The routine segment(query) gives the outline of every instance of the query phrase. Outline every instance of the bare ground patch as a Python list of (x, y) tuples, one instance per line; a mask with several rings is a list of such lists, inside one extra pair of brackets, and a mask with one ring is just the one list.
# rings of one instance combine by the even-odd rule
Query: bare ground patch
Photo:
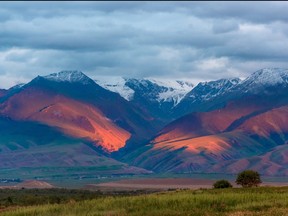
[(85, 189), (86, 188), (88, 189), (111, 190), (145, 190), (154, 189), (158, 190), (179, 189), (189, 189), (208, 188), (212, 188), (212, 186), (215, 181), (215, 180), (202, 179), (180, 178), (150, 178), (148, 179), (132, 179), (122, 180), (110, 182), (96, 184), (92, 184), (86, 185)]

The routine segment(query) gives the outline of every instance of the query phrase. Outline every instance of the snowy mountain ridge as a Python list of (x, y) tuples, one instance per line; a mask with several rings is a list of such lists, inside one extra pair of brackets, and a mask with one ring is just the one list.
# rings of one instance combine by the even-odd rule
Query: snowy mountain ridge
[(288, 69), (272, 68), (264, 68), (253, 73), (241, 82), (239, 85), (246, 92), (256, 92), (265, 88), (269, 86), (284, 85), (288, 85)]
[(242, 81), (238, 78), (229, 78), (227, 79), (221, 79), (213, 81), (205, 82), (201, 82), (193, 88), (190, 92), (186, 94), (185, 98), (183, 100), (184, 103), (202, 103), (206, 101), (213, 100), (213, 99), (226, 93), (239, 84)]
[(190, 90), (194, 87), (193, 83), (189, 81), (179, 80), (172, 80), (152, 78), (135, 79), (135, 78), (111, 77), (98, 77), (95, 81), (97, 84), (108, 90), (115, 92), (119, 94), (124, 98), (129, 101), (133, 100), (134, 95), (137, 90), (138, 95), (139, 93), (145, 95), (151, 99), (160, 102), (173, 102), (175, 105), (179, 103)]
[(188, 100), (203, 101), (207, 101), (216, 97), (223, 95), (224, 93), (235, 92), (241, 93), (242, 92), (258, 93), (264, 89), (268, 87), (280, 85), (284, 85), (288, 86), (288, 69), (272, 68), (264, 68), (253, 73), (243, 80), (241, 80), (238, 78), (233, 78), (221, 79), (213, 81), (205, 82), (201, 82), (193, 88), (193, 90), (186, 95), (186, 98), (191, 98)]
[(77, 83), (79, 82), (83, 84), (89, 84), (91, 81), (91, 79), (84, 74), (84, 73), (80, 71), (75, 70), (73, 71), (62, 71), (45, 76), (43, 78), (53, 81), (60, 82), (64, 82)]
[(129, 87), (125, 85), (126, 81), (126, 79), (122, 77), (118, 77), (114, 76), (116, 77), (97, 77), (97, 79), (94, 79), (95, 82), (102, 87), (110, 91), (117, 93), (121, 96), (128, 101), (133, 100), (134, 90)]
[[(184, 98), (190, 98), (190, 100), (209, 100), (218, 95), (221, 95), (226, 92), (236, 91), (256, 93), (270, 86), (283, 85), (288, 86), (288, 69), (274, 68), (264, 68), (253, 73), (245, 79), (241, 80), (238, 78), (231, 78), (215, 80), (216, 81), (201, 82), (195, 85), (189, 80), (178, 80), (154, 78), (144, 78), (140, 79), (132, 78), (127, 78), (112, 76), (97, 76), (94, 82), (107, 90), (117, 93), (128, 101), (133, 101), (135, 94), (140, 95), (150, 101), (154, 101), (160, 103), (166, 102), (171, 103), (175, 106), (179, 104)], [(66, 82), (75, 83), (79, 82), (83, 84), (87, 84), (94, 81), (80, 71), (74, 70), (65, 70), (57, 73), (53, 73), (42, 77), (51, 81), (62, 82)]]

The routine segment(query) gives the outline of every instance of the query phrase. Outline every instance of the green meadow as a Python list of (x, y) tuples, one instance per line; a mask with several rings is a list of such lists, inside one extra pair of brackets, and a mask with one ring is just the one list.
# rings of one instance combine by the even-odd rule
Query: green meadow
[[(159, 215), (191, 215), (195, 216), (212, 215), (225, 215), (238, 216), (242, 215), (277, 216), (288, 215), (288, 187), (260, 187), (256, 188), (243, 188), (221, 189), (209, 189), (187, 190), (172, 191), (149, 194), (139, 194), (97, 195), (90, 192), (89, 197), (81, 192), (71, 191), (65, 196), (65, 190), (54, 191), (53, 198), (49, 200), (47, 194), (47, 200), (39, 198), (41, 201), (35, 203), (23, 202), (23, 200), (28, 199), (33, 200), (33, 196), (43, 197), (45, 194), (34, 192), (25, 198), (25, 194), (30, 192), (24, 192), (22, 199), (18, 203), (13, 201), (13, 197), (3, 204), (3, 195), (1, 198), (1, 215), (6, 216), (23, 216), (27, 215), (55, 216), (59, 215), (63, 216), (104, 215)], [(45, 193), (51, 193), (47, 189)], [(21, 193), (20, 189), (17, 193)], [(13, 196), (17, 197), (15, 193)], [(71, 194), (75, 193), (72, 197)]]

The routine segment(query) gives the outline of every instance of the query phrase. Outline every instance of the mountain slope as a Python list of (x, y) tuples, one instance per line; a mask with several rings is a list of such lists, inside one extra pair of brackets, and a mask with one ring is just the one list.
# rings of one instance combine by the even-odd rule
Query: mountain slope
[[(194, 88), (190, 84), (177, 81), (170, 83), (149, 79), (123, 79), (115, 85), (107, 83), (103, 84), (103, 88), (80, 71), (64, 71), (43, 77), (39, 76), (24, 86), (17, 86), (6, 91), (0, 97), (0, 114), (1, 138), (2, 142), (0, 156), (3, 168), (27, 166), (32, 167), (35, 162), (45, 166), (58, 167), (61, 163), (65, 166), (105, 166), (104, 163), (112, 164), (111, 167), (118, 167), (115, 172), (125, 169), (137, 172), (147, 172), (129, 167), (124, 163), (159, 172), (172, 172), (176, 173), (197, 172), (238, 172), (245, 168), (254, 168), (263, 174), (270, 175), (286, 175), (286, 146), (288, 139), (288, 70), (278, 69), (262, 69), (243, 80), (235, 79), (223, 79), (215, 81), (200, 83)], [(122, 159), (123, 163), (110, 158)], [(165, 123), (169, 124), (160, 130)], [(28, 127), (21, 131), (20, 127)], [(39, 139), (43, 134), (43, 142)]]
[(0, 98), (6, 95), (7, 91), (7, 90), (4, 89), (0, 89)]
[(223, 105), (220, 100), (219, 103), (217, 99), (230, 92), (233, 87), (238, 85), (242, 81), (237, 78), (233, 78), (229, 79), (220, 79), (215, 81), (205, 82), (201, 82), (190, 91), (173, 110), (173, 116), (180, 117), (186, 114), (193, 112), (197, 112), (213, 110), (214, 109), (219, 108)]
[[(105, 117), (103, 113), (98, 109), (90, 105), (78, 102), (60, 95), (56, 95), (50, 92), (32, 88), (28, 88), (16, 95), (5, 103), (1, 112), (10, 117), (16, 120), (25, 120), (41, 122), (47, 125), (59, 128), (68, 135), (79, 138), (89, 138), (89, 140), (94, 142), (96, 146), (101, 146), (108, 151), (114, 151), (124, 146), (126, 141), (130, 138), (131, 134), (113, 123), (112, 121)], [(26, 100), (29, 96), (33, 105)]]
[(261, 174), (266, 175), (277, 176), (275, 175), (284, 176), (288, 175), (287, 163), (288, 159), (288, 124), (287, 126), (288, 118), (288, 105), (282, 107), (276, 108), (253, 117), (248, 119), (244, 121), (240, 124), (236, 126), (238, 130), (250, 135), (254, 140), (261, 144), (269, 147), (275, 143), (277, 144), (275, 148), (271, 149), (268, 148), (268, 150), (261, 154), (243, 158), (239, 160), (234, 160), (224, 161), (220, 163), (214, 165), (208, 168), (207, 172), (218, 172), (237, 173), (245, 169), (249, 169), (258, 170)]
[[(41, 124), (30, 122), (20, 122), (14, 121), (8, 118), (0, 118), (1, 135), (0, 138), (0, 166), (3, 170), (10, 170), (11, 174), (18, 178), (23, 176), (33, 174), (37, 169), (37, 175), (53, 176), (56, 172), (67, 176), (79, 173), (84, 173), (89, 174), (89, 169), (94, 171), (95, 174), (130, 173), (144, 173), (148, 171), (135, 168), (119, 162), (102, 154), (92, 145), (80, 139), (74, 139), (66, 136), (53, 128)], [(26, 173), (28, 169), (30, 173)]]
[(222, 79), (214, 81), (208, 82), (200, 83), (188, 93), (183, 99), (173, 110), (173, 116), (179, 117), (192, 112), (198, 112), (209, 111), (219, 109), (223, 107), (232, 100), (238, 100), (238, 99), (256, 96), (255, 98), (260, 97), (270, 96), (274, 100), (278, 100), (272, 96), (281, 98), (285, 104), (288, 100), (287, 97), (283, 97), (288, 91), (287, 89), (288, 85), (288, 69), (270, 68), (265, 68), (260, 70), (253, 73), (245, 79), (241, 81), (241, 80), (237, 78), (227, 79)]
[(0, 114), (4, 116), (8, 116), (16, 120), (29, 121), (35, 121), (59, 128), (67, 134), (74, 137), (83, 138), (87, 138), (105, 150), (111, 152), (125, 146), (128, 140), (144, 140), (149, 138), (156, 128), (150, 123), (154, 120), (141, 113), (118, 95), (108, 91), (99, 86), (92, 80), (86, 76), (82, 72), (74, 71), (63, 71), (63, 72), (52, 74), (45, 77), (38, 77), (36, 78), (6, 99), (0, 106)]
[(197, 137), (202, 136), (215, 134), (223, 132), (235, 121), (244, 117), (252, 113), (266, 109), (269, 103), (265, 104), (266, 99), (255, 101), (255, 98), (247, 98), (244, 100), (240, 100), (232, 101), (224, 107), (220, 109), (215, 110), (208, 112), (204, 112), (192, 113), (184, 116), (176, 120), (169, 124), (163, 129), (160, 131), (155, 139), (156, 142), (172, 139), (180, 139)]
[(263, 175), (270, 176), (288, 176), (288, 144), (284, 145), (281, 145), (274, 148), (272, 150), (260, 155), (250, 157), (237, 160), (231, 160), (216, 164), (211, 167), (206, 171), (217, 172), (224, 172), (234, 174), (239, 173), (240, 171), (248, 169), (257, 170)]
[[(149, 144), (126, 156), (125, 160), (134, 162), (132, 164), (159, 172), (223, 172), (228, 171), (224, 166), (222, 170), (217, 164), (228, 164), (232, 161), (237, 164), (238, 159), (243, 159), (266, 153), (276, 146), (281, 145), (288, 141), (288, 128), (286, 122), (288, 122), (288, 106), (278, 108), (253, 116), (231, 131), (218, 132), (214, 134), (206, 135), (197, 135), (187, 136), (187, 134), (173, 138), (171, 136), (165, 139), (161, 136), (154, 139)], [(237, 172), (241, 171), (242, 167), (238, 167)]]
[[(288, 140), (288, 128), (287, 124), (288, 120), (288, 88), (286, 79), (287, 71), (285, 72), (276, 70), (276, 77), (281, 77), (280, 82), (272, 82), (268, 79), (264, 82), (259, 82), (254, 76), (260, 72), (256, 72), (246, 79), (234, 86), (221, 97), (226, 101), (223, 106), (213, 111), (193, 113), (184, 116), (169, 124), (163, 129), (145, 146), (125, 156), (123, 161), (133, 161), (131, 164), (160, 172), (229, 172), (225, 167), (221, 170), (221, 166), (216, 164), (232, 164), (237, 164), (237, 161), (256, 157), (267, 153), (277, 146), (285, 144)], [(254, 84), (250, 83), (249, 85), (253, 85), (254, 89), (249, 87), (249, 92), (245, 87), (250, 80), (255, 80)], [(265, 169), (258, 163), (259, 171), (269, 175), (269, 172)], [(259, 73), (263, 76), (271, 76), (271, 70), (262, 70), (266, 73)], [(278, 174), (276, 170), (274, 174), (280, 175), (285, 172), (279, 170)], [(237, 171), (242, 171), (239, 165)], [(262, 86), (259, 92), (258, 86)]]

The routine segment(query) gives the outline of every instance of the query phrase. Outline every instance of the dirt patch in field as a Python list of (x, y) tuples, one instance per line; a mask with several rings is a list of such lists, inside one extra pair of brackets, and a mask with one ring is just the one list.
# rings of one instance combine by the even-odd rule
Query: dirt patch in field
[(44, 181), (31, 180), (27, 180), (27, 181), (22, 182), (16, 185), (17, 187), (24, 188), (36, 188), (40, 189), (53, 188), (55, 187), (49, 183), (48, 183)]
[(215, 180), (200, 179), (180, 178), (167, 178), (163, 179), (157, 178), (153, 178), (149, 179), (135, 179), (123, 180), (111, 182), (95, 184), (90, 184), (85, 187), (87, 189), (111, 190), (131, 190), (156, 189), (160, 190), (177, 189), (189, 189), (208, 188), (212, 188), (212, 186), (215, 181)]
[(6, 189), (4, 188), (15, 189), (20, 189), (24, 188), (31, 189), (45, 189), (54, 188), (54, 186), (49, 183), (48, 183), (44, 181), (31, 180), (27, 180), (25, 181), (20, 183), (16, 185), (8, 186), (1, 186), (0, 189)]

